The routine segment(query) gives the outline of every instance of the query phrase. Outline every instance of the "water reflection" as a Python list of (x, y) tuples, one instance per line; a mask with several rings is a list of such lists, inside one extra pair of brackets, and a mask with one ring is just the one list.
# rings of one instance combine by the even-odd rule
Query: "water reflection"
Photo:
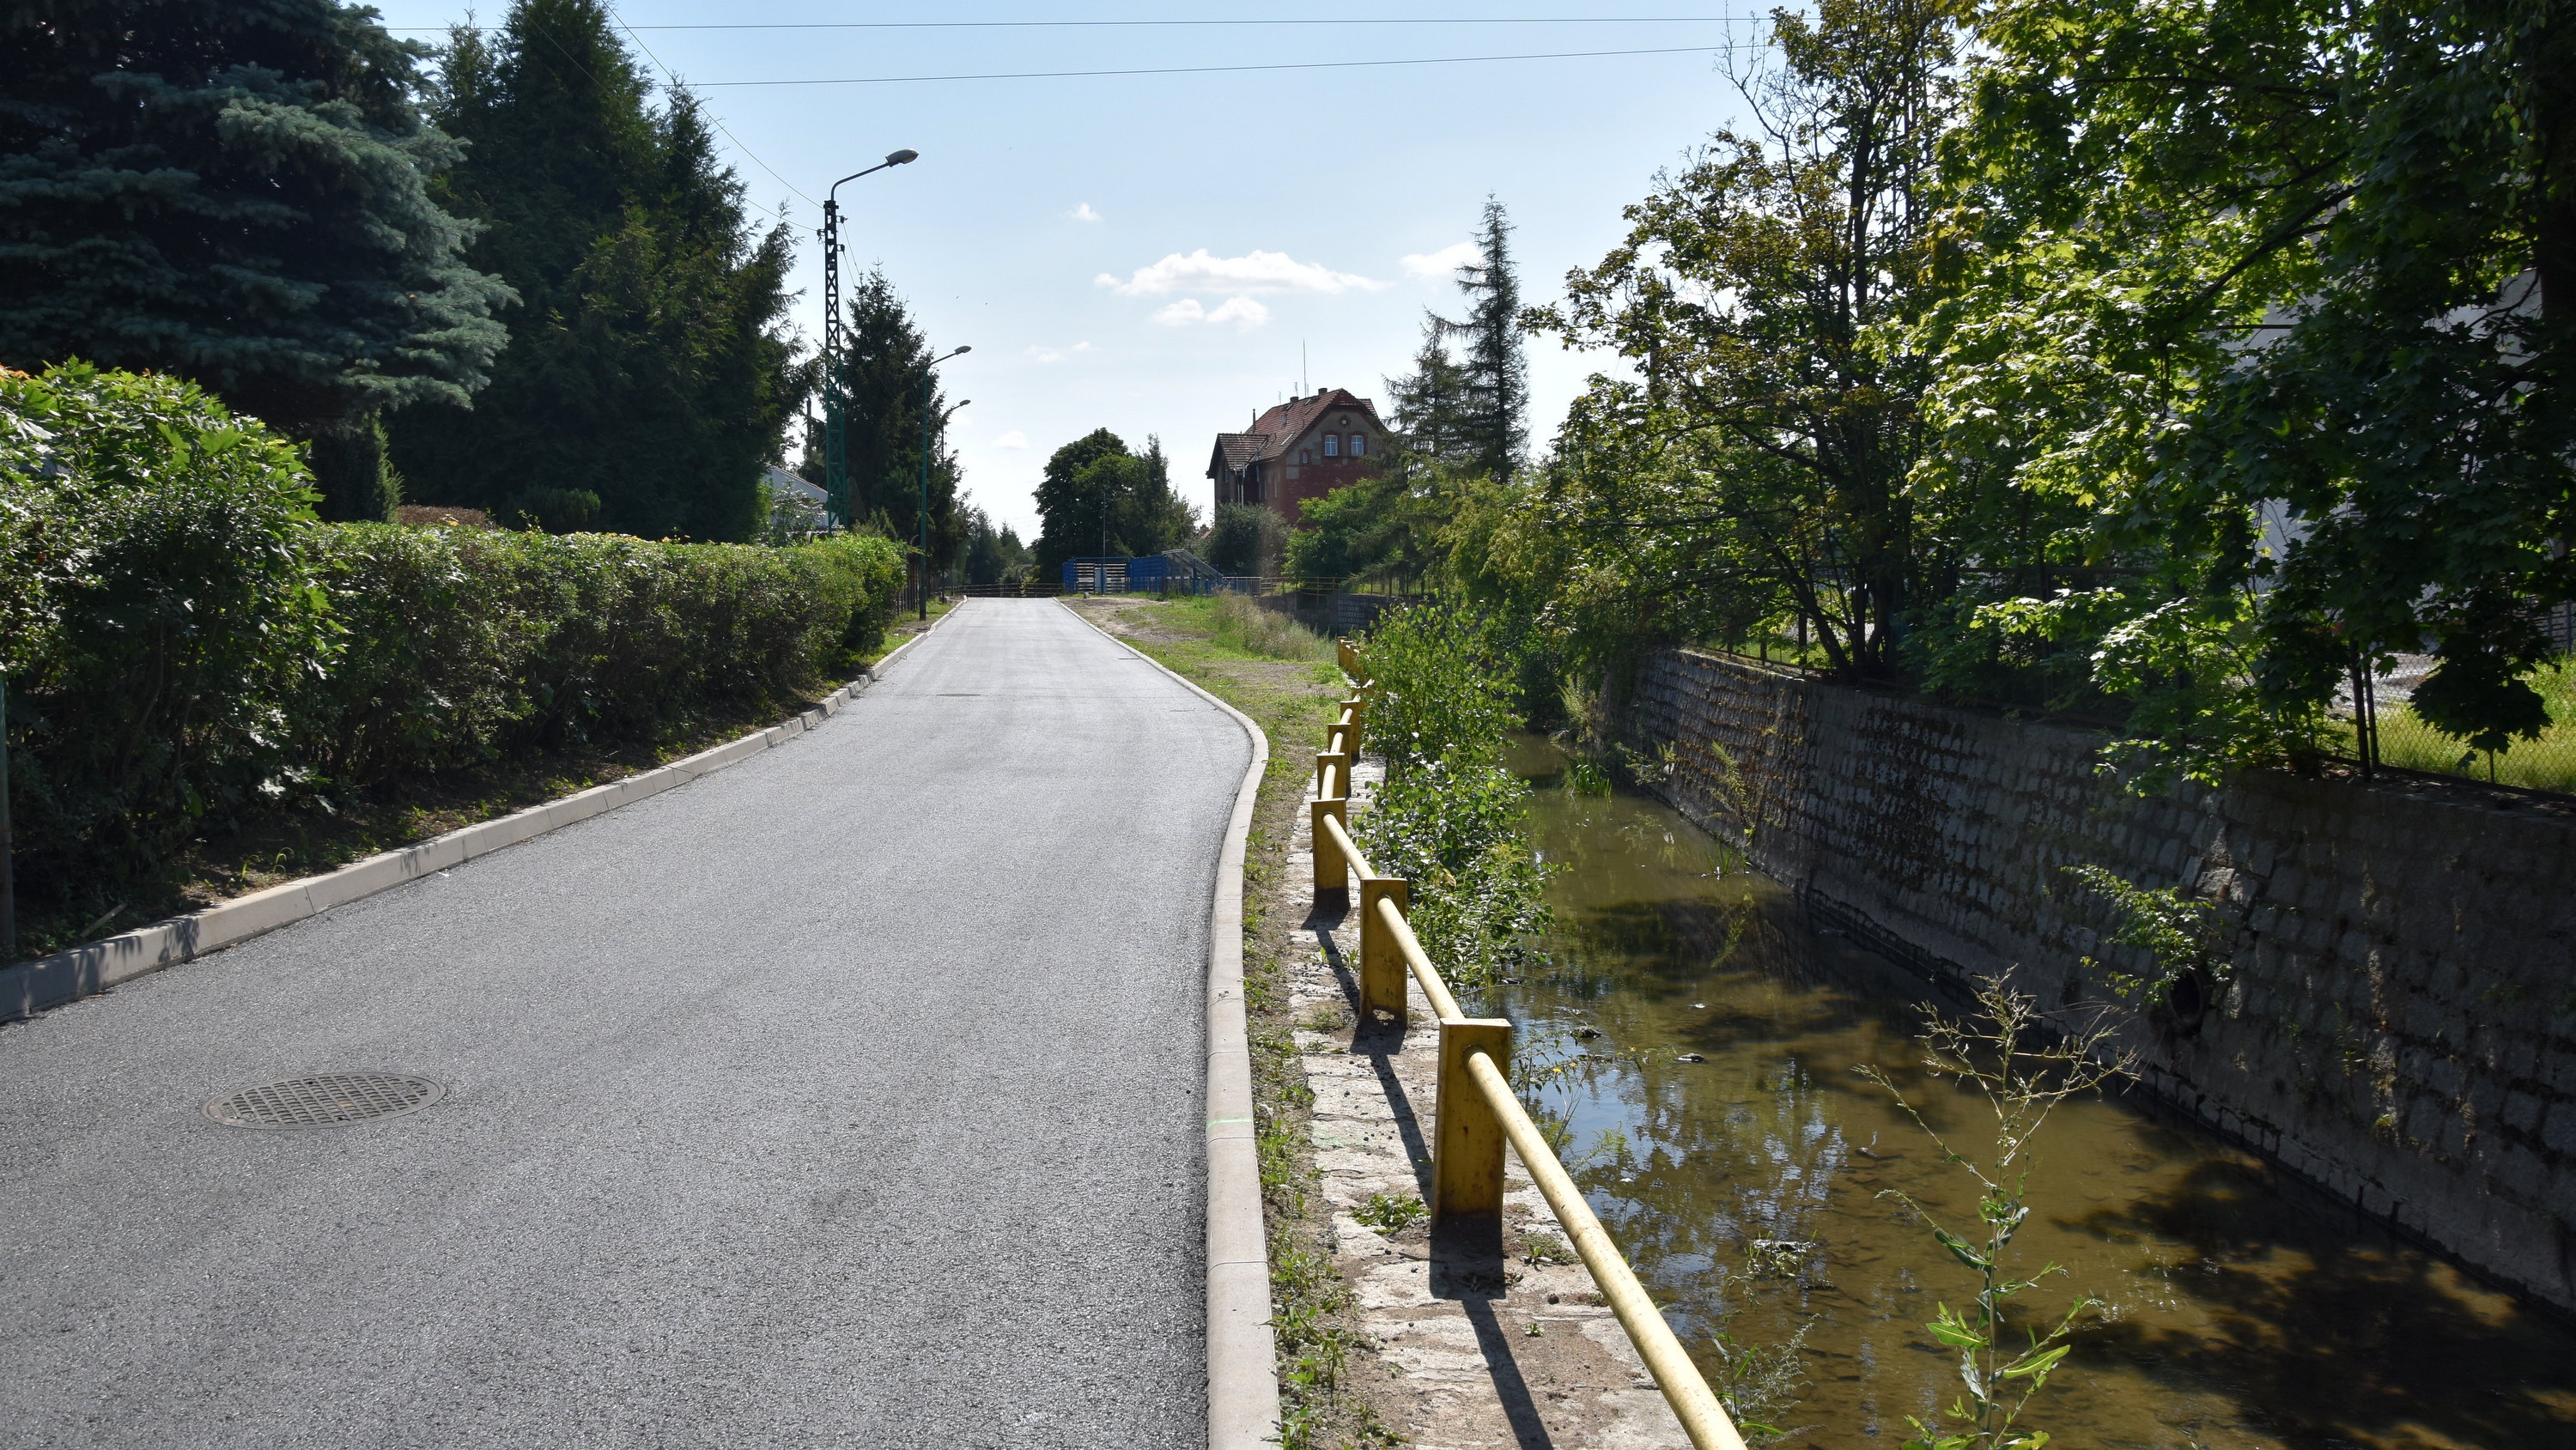
[[(1714, 841), (1650, 800), (1571, 795), (1543, 743), (1527, 742), (1518, 763), (1541, 786), (1532, 818), (1536, 845), (1562, 871), (1550, 887), (1558, 918), (1553, 969), (1496, 989), (1489, 1007), (1523, 1024), (1524, 1061), (1573, 1065), (1549, 1075), (1543, 1103), (1564, 1125), (1577, 1178), (1685, 1339), (1700, 1348), (1727, 1307), (1738, 1339), (1776, 1342), (1812, 1320), (1805, 1397), (1789, 1423), (1817, 1426), (1791, 1445), (1893, 1447), (1958, 1393), (1955, 1360), (1920, 1329), (1938, 1301), (1961, 1302), (1975, 1282), (1880, 1193), (1898, 1189), (1940, 1213), (1971, 1214), (1974, 1200), (1917, 1129), (1852, 1070), (1865, 1063), (1886, 1069), (1944, 1132), (1980, 1132), (1985, 1109), (1924, 1078), (1914, 1065), (1920, 980), (1832, 934), (1809, 931), (1780, 887), (1743, 869)], [(2074, 1101), (2059, 1109), (2040, 1143), (2029, 1192), (2036, 1212), (2017, 1243), (2026, 1269), (2055, 1261), (2069, 1272), (2033, 1297), (2041, 1311), (2089, 1293), (2105, 1301), (2029, 1422), (2070, 1447), (2512, 1447), (2576, 1445), (2576, 1335), (2404, 1245), (2244, 1155), (2119, 1102)]]

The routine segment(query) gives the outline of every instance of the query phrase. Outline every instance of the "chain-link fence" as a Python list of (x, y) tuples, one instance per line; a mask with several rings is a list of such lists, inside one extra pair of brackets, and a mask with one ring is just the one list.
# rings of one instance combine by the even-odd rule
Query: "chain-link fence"
[(2416, 715), (2411, 703), (2412, 693), (2439, 661), (2430, 655), (2401, 655), (2391, 670), (2358, 678), (2338, 695), (2328, 749), (2368, 775), (2381, 770), (2448, 777), (2531, 790), (2576, 795), (2576, 659), (2566, 656), (2528, 678), (2547, 704), (2550, 724), (2537, 738), (2514, 739), (2505, 749), (2489, 752), (2440, 731)]

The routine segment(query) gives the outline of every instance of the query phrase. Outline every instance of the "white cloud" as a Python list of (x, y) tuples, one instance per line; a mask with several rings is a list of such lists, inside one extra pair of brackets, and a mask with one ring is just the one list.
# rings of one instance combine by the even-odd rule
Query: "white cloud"
[(1211, 325), (1232, 324), (1240, 330), (1248, 330), (1266, 322), (1270, 315), (1266, 306), (1248, 297), (1238, 296), (1228, 299), (1212, 310), (1205, 308), (1196, 298), (1183, 298), (1168, 305), (1155, 314), (1153, 320), (1163, 325), (1181, 327), (1202, 323)]
[(1207, 315), (1207, 322), (1211, 325), (1233, 322), (1241, 330), (1248, 330), (1267, 322), (1270, 314), (1265, 306), (1249, 297), (1238, 296), (1229, 299)]
[(991, 446), (996, 449), (1011, 450), (1025, 449), (1030, 445), (1023, 431), (1014, 429), (993, 440)]
[(1203, 248), (1187, 256), (1175, 253), (1150, 266), (1137, 269), (1125, 283), (1108, 273), (1099, 274), (1095, 284), (1131, 296), (1162, 295), (1190, 292), (1228, 294), (1238, 297), (1254, 293), (1303, 292), (1336, 294), (1355, 289), (1374, 290), (1388, 285), (1359, 275), (1337, 272), (1316, 263), (1301, 263), (1284, 253), (1254, 250), (1241, 257), (1215, 257)]
[(1086, 341), (1075, 344), (1068, 348), (1060, 348), (1031, 345), (1025, 349), (1025, 355), (1042, 364), (1060, 362), (1071, 356), (1089, 352), (1093, 346)]
[(1097, 223), (1104, 219), (1088, 202), (1083, 202), (1066, 215), (1071, 219), (1082, 222)]
[(1430, 253), (1406, 255), (1400, 263), (1409, 276), (1420, 278), (1445, 278), (1453, 276), (1459, 267), (1481, 261), (1481, 251), (1473, 242), (1463, 241)]

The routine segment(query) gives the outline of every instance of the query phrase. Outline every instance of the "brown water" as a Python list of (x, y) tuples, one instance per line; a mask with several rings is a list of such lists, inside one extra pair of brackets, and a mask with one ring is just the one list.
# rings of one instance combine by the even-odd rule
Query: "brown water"
[[(1539, 1096), (1571, 1125), (1568, 1159), (1598, 1212), (1705, 1364), (1708, 1329), (1731, 1306), (1737, 1340), (1775, 1343), (1810, 1321), (1803, 1399), (1783, 1423), (1812, 1427), (1787, 1446), (1895, 1447), (1960, 1392), (1955, 1358), (1921, 1329), (1938, 1303), (1968, 1300), (1976, 1281), (1879, 1193), (1897, 1188), (1939, 1211), (1973, 1210), (1966, 1182), (1854, 1067), (1873, 1063), (1894, 1074), (1942, 1129), (1972, 1136), (1986, 1110), (1912, 1070), (1924, 983), (1841, 937), (1808, 929), (1788, 896), (1667, 808), (1639, 797), (1581, 797), (1563, 789), (1552, 750), (1528, 743), (1520, 767), (1536, 781), (1533, 838), (1554, 865), (1555, 966), (1494, 990), (1488, 1008), (1517, 1020), (1524, 1065), (1582, 1055)], [(2066, 1267), (2028, 1302), (2051, 1310), (2089, 1293), (2106, 1302), (2023, 1422), (2064, 1447), (2576, 1447), (2576, 1335), (2225, 1145), (2121, 1101), (2073, 1100), (2059, 1109), (2039, 1142), (2019, 1268)], [(1812, 1241), (1814, 1251), (1754, 1266), (1746, 1246), (1753, 1239)]]

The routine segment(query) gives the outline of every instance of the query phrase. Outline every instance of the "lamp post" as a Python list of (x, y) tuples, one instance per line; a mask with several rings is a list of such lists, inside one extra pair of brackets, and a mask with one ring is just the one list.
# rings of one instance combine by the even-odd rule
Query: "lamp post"
[[(951, 352), (931, 359), (921, 369), (923, 395), (922, 402), (923, 429), (921, 477), (917, 517), (917, 549), (920, 574), (917, 595), (918, 619), (926, 620), (926, 607), (929, 566), (926, 538), (927, 514), (927, 496), (930, 468), (932, 431), (932, 370), (943, 362), (971, 351), (971, 346), (961, 345)], [(942, 422), (948, 414), (941, 414)]]
[(827, 190), (823, 227), (825, 324), (824, 345), (825, 434), (827, 513), (837, 507), (844, 529), (853, 521), (848, 492), (845, 413), (840, 374), (841, 317), (839, 279), (839, 214), (835, 194), (838, 186), (867, 175), (918, 159), (915, 150), (903, 149), (890, 153), (880, 164), (837, 180)]

